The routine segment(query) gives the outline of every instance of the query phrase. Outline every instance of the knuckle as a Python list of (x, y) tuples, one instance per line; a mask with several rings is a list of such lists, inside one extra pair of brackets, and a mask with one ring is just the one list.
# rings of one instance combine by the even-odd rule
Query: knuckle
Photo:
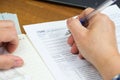
[(105, 23), (112, 22), (108, 16), (104, 14), (100, 13), (96, 14), (96, 15), (92, 17), (92, 21), (97, 21), (95, 22), (99, 21), (97, 22), (101, 21)]
[(4, 20), (3, 22), (5, 23), (7, 27), (13, 27), (14, 26), (14, 22), (10, 20)]
[(106, 22), (109, 21), (110, 21), (110, 19), (107, 15), (100, 13), (99, 12), (96, 16), (98, 20), (99, 19)]
[(15, 25), (13, 21), (9, 20), (4, 20), (0, 21), (1, 26), (0, 24), (0, 26), (7, 29), (11, 30), (15, 30)]
[(104, 14), (99, 14), (102, 16), (99, 16), (103, 18), (101, 19), (108, 20), (109, 20), (109, 17), (108, 16)]
[(102, 19), (101, 17), (101, 19), (109, 25), (113, 26), (114, 29), (114, 25), (115, 25), (113, 21), (106, 15), (105, 14), (101, 14)]
[(15, 30), (15, 25), (13, 21), (9, 20), (7, 20), (6, 23), (6, 27), (11, 29), (14, 30)]
[(84, 14), (87, 15), (95, 9), (92, 8), (88, 8), (84, 10)]
[(69, 27), (71, 27), (76, 23), (76, 19), (73, 19), (71, 18), (67, 20), (67, 23)]
[(100, 21), (108, 25), (110, 29), (115, 30), (115, 25), (113, 21), (106, 15), (101, 13), (98, 13), (94, 18), (96, 19), (93, 19), (97, 22), (101, 22)]
[(10, 25), (10, 26), (14, 26), (14, 22), (10, 20), (6, 20), (6, 23)]
[(13, 21), (9, 20), (3, 20), (1, 21), (0, 22), (0, 27), (2, 27), (6, 29), (15, 29), (15, 25)]
[(115, 25), (113, 21), (111, 20), (110, 19), (109, 23), (111, 26), (112, 30), (115, 30)]

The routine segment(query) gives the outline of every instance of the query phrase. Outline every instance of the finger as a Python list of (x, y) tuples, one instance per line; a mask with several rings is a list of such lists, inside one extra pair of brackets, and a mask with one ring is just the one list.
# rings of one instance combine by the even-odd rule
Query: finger
[[(15, 27), (15, 25), (13, 21), (9, 20), (0, 20), (0, 30), (3, 29), (9, 29), (7, 28), (11, 29), (13, 27)], [(14, 29), (15, 29), (16, 28), (14, 28)]]
[(9, 69), (14, 67), (18, 67), (22, 66), (24, 62), (23, 61), (20, 57), (11, 55), (9, 54), (5, 55), (0, 55), (0, 69)]
[(9, 42), (6, 46), (7, 51), (11, 53), (15, 51), (18, 46), (19, 42), (18, 38), (14, 38), (13, 40)]
[(71, 53), (76, 54), (80, 53), (79, 52), (79, 51), (75, 43), (72, 45), (71, 52)]
[[(3, 44), (4, 46), (7, 50), (7, 51), (11, 53), (12, 52), (17, 48), (19, 42), (18, 37), (18, 36), (13, 34), (8, 31), (10, 30), (4, 30), (0, 31), (0, 38), (1, 36), (0, 42), (5, 44)], [(5, 35), (2, 34), (6, 33), (5, 34)]]
[[(6, 48), (9, 52), (12, 52), (17, 48), (18, 44), (18, 40), (19, 42), (17, 34), (14, 23), (11, 21), (3, 20), (5, 21), (0, 21), (0, 38), (1, 36), (0, 42), (5, 44), (6, 46)], [(8, 44), (6, 45), (5, 43), (6, 43)]]
[(94, 9), (92, 8), (89, 8), (85, 9), (79, 16), (78, 14), (78, 19), (84, 18), (86, 16), (91, 13)]
[(83, 55), (79, 53), (79, 58), (82, 59), (86, 59), (82, 56)]
[(74, 40), (71, 34), (70, 36), (69, 36), (67, 41), (70, 46), (72, 46), (74, 42)]
[(83, 36), (85, 35), (88, 30), (83, 26), (81, 24), (79, 20), (74, 18), (71, 18), (67, 20), (67, 24), (69, 29), (70, 29), (71, 32), (73, 37), (74, 37), (75, 41), (78, 41), (79, 38), (79, 42), (81, 40), (83, 40)]

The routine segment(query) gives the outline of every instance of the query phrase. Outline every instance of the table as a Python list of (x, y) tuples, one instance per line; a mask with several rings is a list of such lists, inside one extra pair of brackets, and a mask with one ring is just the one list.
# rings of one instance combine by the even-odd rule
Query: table
[(46, 2), (41, 0), (0, 0), (0, 11), (1, 13), (5, 12), (18, 14), (17, 15), (19, 20), (21, 31), (22, 29), (22, 33), (25, 33), (23, 29), (23, 25), (32, 24), (44, 22), (54, 21), (59, 20), (63, 20), (76, 15), (80, 14), (83, 9), (74, 7), (67, 6), (53, 3)]

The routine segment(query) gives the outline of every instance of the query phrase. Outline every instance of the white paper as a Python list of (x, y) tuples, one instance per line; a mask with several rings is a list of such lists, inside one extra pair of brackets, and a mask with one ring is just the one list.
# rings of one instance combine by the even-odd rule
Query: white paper
[(20, 44), (18, 48), (14, 53), (14, 55), (20, 56), (24, 61), (24, 63), (23, 67), (18, 68), (17, 70), (25, 75), (27, 75), (31, 76), (31, 80), (53, 80), (53, 77), (50, 73), (48, 69), (44, 63), (42, 59), (38, 54), (38, 53), (34, 47), (32, 45), (28, 39), (25, 35), (21, 35), (19, 36), (20, 38), (20, 43), (18, 44)]
[[(66, 25), (66, 21), (64, 19), (63, 21), (59, 21), (53, 22), (44, 23), (29, 25), (24, 26), (26, 32), (33, 44), (36, 48), (48, 67), (55, 78), (57, 80), (102, 80), (101, 76), (99, 74), (95, 68), (89, 63), (85, 60), (81, 60), (77, 55), (74, 55), (70, 53), (70, 47), (67, 43), (67, 41), (68, 35), (66, 35), (67, 29)], [(119, 29), (119, 23), (120, 19), (118, 17), (116, 18), (114, 14), (120, 15), (119, 10), (116, 5), (110, 7), (105, 10), (104, 9), (104, 13), (108, 13), (106, 14), (111, 17), (111, 18), (115, 23), (117, 28), (115, 29)], [(118, 30), (116, 30), (116, 35), (120, 37), (120, 35), (118, 35)], [(117, 44), (119, 44), (120, 39), (117, 39), (119, 43)]]
[(24, 65), (21, 67), (8, 70), (6, 70), (0, 71), (0, 80), (54, 80), (54, 79), (50, 72), (44, 63), (41, 58), (38, 54), (37, 52), (30, 42), (24, 34), (20, 34), (22, 35), (19, 35), (19, 45), (17, 49), (13, 54), (18, 56), (22, 58), (24, 61)]
[(25, 75), (19, 72), (15, 69), (9, 69), (11, 70), (6, 70), (0, 71), (0, 80), (31, 80), (31, 77), (27, 75)]
[(94, 67), (86, 61), (84, 60), (79, 59), (79, 57), (70, 53), (70, 47), (67, 43), (67, 39), (68, 35), (66, 35), (67, 29), (65, 23), (66, 25), (66, 21), (58, 21), (60, 22), (55, 22), (39, 24), (26, 26), (25, 28), (29, 37), (32, 41), (32, 42), (40, 54), (40, 55), (43, 59), (48, 67), (55, 78), (57, 80), (88, 80), (101, 80), (100, 76)]

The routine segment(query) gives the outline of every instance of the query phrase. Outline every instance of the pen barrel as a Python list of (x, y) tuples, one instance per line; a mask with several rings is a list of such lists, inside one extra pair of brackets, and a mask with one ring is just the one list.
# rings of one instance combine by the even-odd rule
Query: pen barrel
[(92, 17), (99, 12), (103, 10), (107, 7), (111, 5), (117, 1), (118, 0), (107, 0), (104, 2), (94, 10), (89, 14), (85, 17), (80, 19), (81, 24), (86, 27), (88, 26), (88, 22), (91, 18)]
[(100, 11), (101, 11), (107, 7), (111, 5), (117, 1), (118, 0), (107, 0), (104, 2), (95, 9), (95, 10)]

